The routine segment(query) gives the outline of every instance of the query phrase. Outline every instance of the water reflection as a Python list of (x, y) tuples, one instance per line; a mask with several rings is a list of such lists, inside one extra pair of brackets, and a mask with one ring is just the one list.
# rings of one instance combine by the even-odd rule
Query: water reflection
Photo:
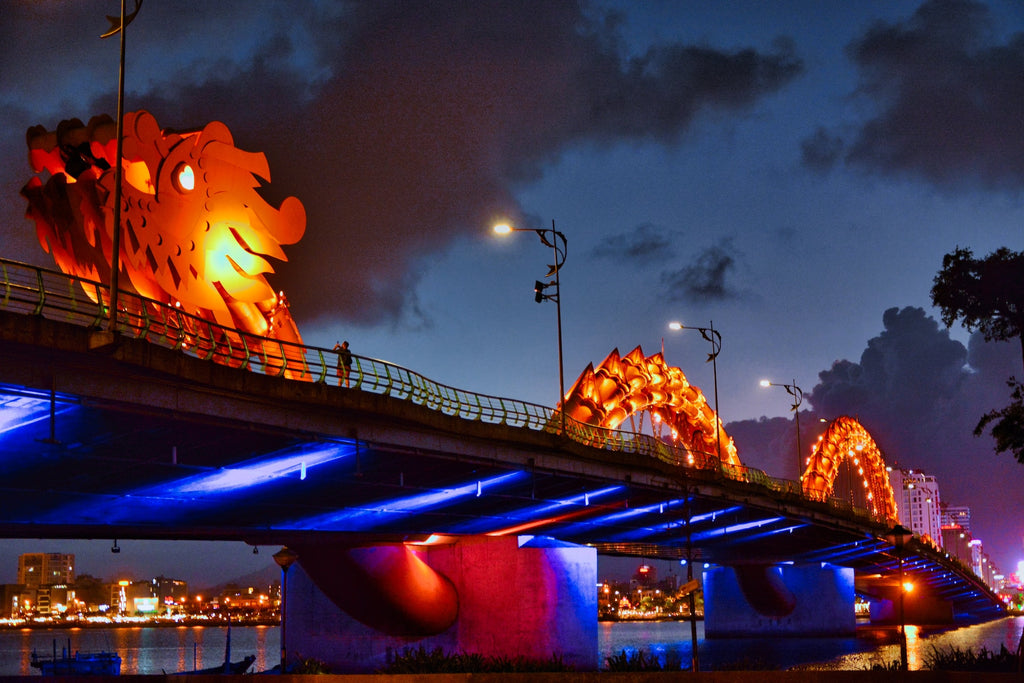
[(907, 624), (905, 627), (907, 646), (907, 652), (908, 670), (920, 670), (922, 667), (922, 643), (920, 637), (920, 626)]

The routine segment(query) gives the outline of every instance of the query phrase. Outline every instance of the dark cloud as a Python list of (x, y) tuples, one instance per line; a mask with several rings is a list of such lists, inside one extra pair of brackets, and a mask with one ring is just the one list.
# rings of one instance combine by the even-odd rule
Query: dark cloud
[[(497, 215), (523, 218), (512, 189), (531, 179), (573, 145), (625, 141), (676, 142), (700, 112), (739, 112), (791, 81), (802, 69), (790, 46), (781, 44), (764, 53), (749, 49), (730, 52), (678, 44), (657, 44), (638, 57), (625, 54), (615, 15), (592, 11), (575, 2), (357, 2), (325, 8), (299, 3), (294, 19), (269, 23), (240, 41), (239, 53), (217, 62), (162, 63), (147, 52), (146, 24), (175, 22), (162, 8), (145, 6), (133, 26), (136, 43), (129, 42), (132, 92), (128, 109), (149, 108), (162, 126), (181, 128), (221, 119), (230, 127), (240, 148), (267, 153), (273, 178), (267, 198), (299, 197), (307, 208), (308, 226), (304, 240), (286, 251), (293, 264), (281, 264), (273, 282), (288, 292), (298, 320), (332, 317), (367, 323), (409, 314), (423, 260), (461, 236), (477, 234)], [(113, 112), (109, 91), (94, 103), (95, 111), (67, 111), (61, 117)], [(202, 6), (204, 25), (215, 25), (216, 3)], [(297, 40), (316, 41), (311, 35), (333, 38), (298, 50)], [(53, 129), (59, 121), (31, 120), (15, 128), (41, 123)], [(254, 22), (233, 5), (232, 20)], [(140, 73), (155, 81), (139, 91)], [(316, 21), (315, 34), (295, 29)], [(313, 53), (315, 64), (301, 57)]]
[[(942, 186), (975, 185), (1020, 189), (1024, 183), (1024, 33), (1016, 33), (1004, 42), (996, 42), (987, 6), (970, 0), (932, 0), (921, 5), (909, 19), (895, 24), (877, 23), (849, 47), (849, 54), (860, 70), (858, 94), (874, 104), (879, 114), (862, 125), (845, 153), (847, 163), (877, 171), (917, 176)], [(805, 162), (812, 166), (823, 158), (812, 153), (837, 150), (825, 144), (830, 138), (819, 132), (805, 144)]]
[(801, 156), (803, 164), (817, 171), (828, 171), (839, 162), (842, 156), (844, 145), (842, 138), (830, 133), (824, 127), (819, 127), (813, 135), (801, 142)]
[(884, 332), (870, 340), (858, 364), (838, 360), (831, 369), (819, 373), (820, 382), (809, 397), (817, 412), (830, 417), (847, 412), (849, 406), (855, 405), (862, 416), (869, 419), (880, 419), (896, 410), (901, 414), (919, 416), (919, 425), (925, 415), (935, 416), (940, 420), (946, 419), (937, 413), (952, 406), (938, 405), (956, 394), (966, 375), (967, 352), (963, 345), (949, 337), (949, 332), (921, 308), (890, 308), (883, 313)]
[(660, 284), (666, 291), (667, 299), (675, 301), (718, 300), (734, 298), (739, 294), (730, 285), (726, 277), (736, 268), (736, 252), (731, 240), (724, 240), (717, 245), (711, 246), (698, 255), (692, 263), (680, 269), (663, 273)]
[(670, 258), (674, 255), (674, 251), (671, 233), (650, 224), (643, 224), (635, 227), (632, 231), (611, 236), (603, 240), (591, 250), (591, 255), (598, 258), (632, 261), (643, 264), (661, 261)]
[[(1004, 524), (1003, 519), (1024, 517), (1024, 496), (1019, 492), (1024, 470), (1010, 455), (996, 455), (991, 437), (973, 437), (973, 429), (981, 415), (1010, 401), (1005, 379), (1019, 364), (1019, 347), (1012, 343), (986, 343), (980, 334), (973, 335), (967, 348), (950, 337), (947, 329), (919, 308), (888, 309), (883, 316), (883, 331), (869, 341), (858, 362), (840, 360), (819, 373), (819, 382), (807, 395), (801, 415), (801, 440), (808, 453), (825, 427), (819, 419), (829, 420), (841, 415), (855, 416), (869, 431), (889, 462), (937, 476), (942, 502), (972, 506), (974, 533), (1001, 554), (1018, 551), (1020, 529)], [(727, 426), (744, 463), (791, 479), (794, 471), (795, 428), (792, 420), (749, 420)]]

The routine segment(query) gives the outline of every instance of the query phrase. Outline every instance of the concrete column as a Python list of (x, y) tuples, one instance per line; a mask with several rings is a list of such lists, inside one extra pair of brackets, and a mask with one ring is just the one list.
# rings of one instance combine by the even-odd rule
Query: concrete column
[(705, 635), (710, 638), (716, 637), (829, 636), (854, 634), (856, 626), (854, 607), (854, 569), (816, 564), (812, 565), (746, 565), (735, 567), (716, 567), (704, 571)]
[[(361, 673), (377, 671), (386, 664), (388, 654), (423, 648), (429, 653), (439, 648), (446, 653), (472, 653), (495, 657), (546, 660), (555, 655), (578, 670), (597, 670), (597, 551), (547, 538), (513, 537), (464, 537), (437, 545), (405, 546), (416, 558), (437, 575), (431, 578), (419, 571), (387, 569), (389, 577), (421, 577), (429, 597), (424, 600), (414, 582), (408, 584), (411, 619), (396, 618), (396, 602), (376, 594), (394, 592), (388, 579), (374, 583), (371, 574), (378, 569), (365, 564), (366, 572), (338, 571), (332, 577), (315, 558), (376, 555), (363, 546), (357, 549), (294, 548), (300, 557), (289, 573), (287, 614), (289, 654), (293, 658), (312, 658), (326, 663), (334, 673)], [(449, 614), (448, 584), (457, 596), (457, 611), (449, 626), (444, 626)], [(386, 619), (373, 610), (376, 600), (382, 600)], [(395, 623), (414, 623), (419, 630), (393, 627)], [(423, 605), (436, 605), (434, 617)], [(387, 557), (400, 557), (402, 553), (388, 550)], [(360, 574), (365, 572), (371, 581), (361, 580)]]

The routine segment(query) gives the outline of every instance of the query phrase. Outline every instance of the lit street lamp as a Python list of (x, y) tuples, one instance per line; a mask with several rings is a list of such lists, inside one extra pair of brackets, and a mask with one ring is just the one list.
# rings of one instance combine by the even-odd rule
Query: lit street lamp
[(703, 338), (711, 344), (711, 351), (708, 355), (707, 362), (711, 362), (713, 366), (713, 377), (716, 423), (716, 443), (718, 460), (722, 461), (720, 436), (721, 432), (721, 417), (719, 411), (717, 380), (717, 359), (722, 347), (722, 339), (720, 333), (714, 329), (712, 320), (709, 327), (688, 327), (679, 322), (675, 321), (668, 324), (671, 330), (694, 330), (700, 332)]
[(885, 537), (886, 541), (893, 545), (898, 559), (899, 573), (898, 589), (899, 593), (899, 625), (901, 666), (901, 671), (908, 671), (908, 661), (904, 598), (907, 588), (904, 581), (903, 559), (904, 555), (904, 548), (906, 541), (913, 537), (913, 532), (898, 523)]
[(280, 637), (281, 659), (281, 675), (285, 674), (287, 657), (286, 652), (286, 608), (287, 586), (287, 575), (289, 567), (299, 558), (296, 552), (284, 547), (272, 556), (275, 561), (282, 569), (281, 593), (281, 632)]
[[(554, 277), (554, 282), (535, 281), (535, 302), (540, 303), (546, 300), (550, 300), (556, 303), (558, 347), (559, 381), (560, 393), (558, 405), (560, 414), (561, 434), (565, 434), (565, 415), (563, 403), (565, 399), (563, 362), (562, 329), (560, 306), (560, 284), (559, 273), (567, 255), (567, 240), (564, 234), (555, 229), (555, 221), (552, 219), (552, 229), (534, 229), (516, 228), (506, 224), (499, 224), (494, 226), (494, 231), (499, 234), (507, 234), (511, 232), (535, 232), (544, 245), (552, 248), (554, 261), (550, 266), (545, 278)], [(545, 290), (550, 287), (554, 288), (554, 294), (544, 294)]]
[(796, 385), (795, 380), (790, 384), (773, 383), (768, 380), (760, 380), (760, 386), (765, 387), (770, 387), (774, 386), (784, 388), (794, 400), (791, 409), (795, 414), (796, 436), (797, 464), (797, 471), (796, 480), (799, 485), (802, 481), (803, 470), (804, 468), (802, 451), (800, 441), (799, 408), (803, 399), (803, 392), (800, 387)]

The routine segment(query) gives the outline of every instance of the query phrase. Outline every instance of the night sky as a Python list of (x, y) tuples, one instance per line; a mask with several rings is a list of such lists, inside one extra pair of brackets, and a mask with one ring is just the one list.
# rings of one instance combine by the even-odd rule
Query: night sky
[[(146, 1), (127, 35), (126, 110), (147, 109), (167, 128), (190, 128), (220, 119), (232, 130), (238, 148), (266, 152), (273, 178), (265, 193), (274, 203), (293, 194), (307, 207), (308, 230), (269, 279), (286, 292), (306, 343), (329, 348), (346, 338), (356, 354), (388, 360), (455, 387), (552, 406), (559, 400), (555, 305), (533, 301), (533, 283), (547, 272), (551, 253), (529, 232), (498, 239), (489, 229), (500, 218), (525, 228), (556, 226), (568, 238), (568, 257), (561, 274), (565, 385), (614, 349), (660, 351), (714, 400), (706, 343), (695, 331), (670, 332), (669, 320), (720, 329), (719, 404), (742, 461), (778, 477), (795, 478), (794, 430), (786, 392), (757, 386), (761, 378), (802, 386), (804, 443), (812, 443), (820, 419), (853, 414), (871, 431), (889, 461), (937, 475), (945, 503), (972, 506), (974, 534), (1007, 574), (1024, 555), (1024, 466), (971, 433), (980, 415), (1009, 402), (1008, 376), (1024, 374), (1019, 344), (988, 344), (957, 326), (947, 331), (928, 295), (944, 254), (961, 245), (982, 256), (1002, 246), (1024, 251), (1024, 5), (1019, 0), (902, 2), (886, 1), (456, 2)], [(18, 192), (30, 176), (23, 132), (38, 123), (53, 131), (62, 119), (116, 113), (118, 38), (100, 40), (120, 2), (11, 0), (0, 6), (0, 174), (0, 256), (51, 267)], [(201, 583), (245, 573), (270, 561), (233, 545), (204, 575), (183, 543), (169, 552), (122, 551), (116, 562), (144, 578), (162, 573)], [(98, 548), (36, 542), (0, 543), (0, 581), (13, 581), (17, 551), (70, 549), (79, 554), (79, 570), (104, 575), (112, 565), (107, 540)]]

